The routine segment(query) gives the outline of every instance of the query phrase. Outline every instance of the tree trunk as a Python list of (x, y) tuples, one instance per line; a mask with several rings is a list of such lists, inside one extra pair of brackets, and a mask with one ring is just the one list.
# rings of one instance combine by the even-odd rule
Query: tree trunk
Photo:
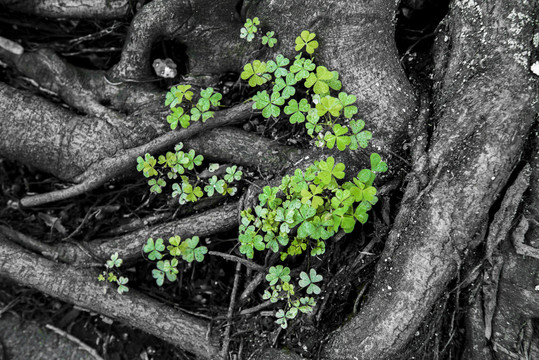
[[(306, 357), (332, 359), (395, 359), (401, 356), (428, 315), (459, 273), (461, 278), (482, 276), (478, 285), (471, 286), (470, 305), (466, 310), (466, 356), (487, 359), (536, 354), (539, 348), (533, 321), (539, 308), (533, 275), (539, 244), (533, 241), (539, 222), (536, 206), (518, 207), (522, 197), (537, 204), (537, 139), (535, 120), (539, 109), (538, 76), (529, 70), (539, 55), (537, 24), (539, 4), (536, 0), (481, 2), (455, 0), (435, 31), (432, 51), (423, 51), (433, 70), (422, 83), (410, 82), (399, 58), (394, 35), (396, 2), (386, 0), (356, 2), (328, 1), (251, 2), (220, 1), (209, 4), (203, 1), (155, 0), (141, 7), (132, 20), (118, 64), (104, 70), (88, 70), (72, 65), (49, 49), (19, 51), (17, 45), (0, 47), (0, 60), (17, 76), (31, 79), (47, 96), (19, 88), (8, 76), (0, 85), (0, 157), (31, 166), (72, 184), (66, 188), (20, 199), (21, 211), (86, 193), (134, 172), (137, 157), (166, 151), (180, 141), (212, 161), (242, 165), (263, 179), (247, 188), (239, 202), (217, 205), (181, 219), (154, 225), (113, 237), (49, 244), (42, 238), (33, 239), (6, 226), (0, 226), (0, 276), (137, 327), (206, 360), (228, 357), (230, 329), (220, 338), (209, 322), (163, 304), (135, 290), (120, 296), (111, 288), (104, 294), (91, 267), (117, 251), (125, 261), (136, 265), (147, 237), (208, 236), (238, 228), (239, 213), (255, 199), (262, 185), (280, 183), (280, 176), (331, 154), (354, 173), (367, 166), (370, 151), (379, 152), (390, 166), (390, 173), (380, 179), (382, 201), (396, 213), (394, 220), (382, 209), (385, 225), (389, 227), (369, 290), (342, 289), (342, 299), (328, 291), (328, 302), (357, 296), (361, 309), (348, 322), (343, 318), (338, 330), (325, 326), (325, 342), (292, 348)], [(218, 76), (230, 72), (241, 72), (242, 66), (255, 58), (268, 60), (279, 52), (292, 59), (294, 39), (305, 29), (316, 33), (320, 43), (315, 62), (339, 72), (346, 93), (357, 95), (359, 114), (373, 134), (372, 148), (353, 153), (301, 148), (284, 144), (238, 127), (258, 115), (249, 104), (239, 104), (216, 112), (214, 119), (170, 132), (165, 119), (169, 112), (163, 105), (166, 93), (153, 84), (151, 65), (157, 42), (163, 39), (182, 46), (184, 64), (195, 87), (217, 86)], [(276, 31), (279, 41), (273, 50), (239, 39), (244, 17), (261, 19), (259, 32)], [(115, 2), (111, 11), (99, 7), (65, 13), (66, 18), (84, 18), (95, 14), (102, 19), (118, 18), (129, 12), (124, 3)], [(338, 269), (346, 274), (330, 274), (326, 277), (356, 283), (362, 254), (338, 259)], [(0, 6), (37, 15), (55, 17), (58, 12), (29, 2), (0, 1)], [(259, 358), (295, 359), (299, 354), (260, 349), (249, 355)], [(270, 265), (270, 256), (263, 265), (237, 259), (234, 254), (220, 254), (227, 260), (235, 260), (248, 268), (248, 275)], [(230, 328), (235, 309), (247, 306), (232, 295), (225, 327)], [(245, 291), (253, 291), (263, 280), (262, 273), (250, 276)], [(313, 323), (330, 314), (331, 304), (319, 307)], [(524, 323), (527, 346), (515, 347)], [(355, 251), (361, 238), (347, 242), (346, 251)], [(475, 261), (475, 270), (468, 273), (464, 264)], [(392, 189), (403, 187), (403, 199)], [(362, 305), (359, 301), (365, 294), (368, 300)], [(84, 9), (84, 0), (74, 6)], [(62, 100), (64, 107), (50, 100)], [(533, 257), (524, 261), (519, 254)]]

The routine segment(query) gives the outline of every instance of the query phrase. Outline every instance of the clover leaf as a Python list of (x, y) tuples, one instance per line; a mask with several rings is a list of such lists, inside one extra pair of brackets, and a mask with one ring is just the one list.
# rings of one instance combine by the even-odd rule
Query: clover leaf
[(125, 292), (128, 292), (129, 290), (127, 286), (126, 285), (128, 282), (128, 278), (121, 276), (120, 277), (117, 281), (118, 288), (117, 290), (120, 295)]
[(280, 325), (282, 329), (286, 329), (288, 325), (285, 312), (281, 309), (279, 309), (275, 315), (277, 319), (275, 322)]
[(277, 41), (278, 40), (273, 37), (275, 33), (274, 32), (274, 31), (268, 31), (265, 36), (262, 37), (262, 44), (265, 45), (267, 44), (270, 48), (274, 46), (277, 42)]
[(345, 150), (347, 145), (351, 144), (351, 137), (344, 135), (348, 132), (348, 128), (339, 124), (335, 124), (333, 128), (333, 133), (329, 132), (325, 133), (324, 139), (329, 149), (333, 149), (336, 143), (338, 149), (341, 151)]
[(330, 96), (324, 96), (316, 106), (318, 116), (322, 116), (329, 112), (332, 116), (337, 117), (340, 115), (340, 111), (342, 108), (342, 106), (338, 99)]
[(225, 184), (224, 180), (219, 180), (214, 174), (208, 181), (208, 186), (207, 184), (204, 188), (208, 196), (213, 196), (215, 192), (216, 192), (223, 195), (224, 191), (223, 185)]
[(183, 260), (190, 262), (194, 260), (201, 262), (204, 260), (204, 256), (208, 251), (207, 247), (203, 246), (197, 246), (199, 242), (199, 236), (194, 236), (191, 238), (185, 239), (180, 245), (181, 254)]
[(170, 255), (173, 256), (180, 256), (181, 254), (180, 243), (181, 245), (181, 237), (179, 236), (174, 236), (169, 238), (169, 246), (167, 246), (167, 250), (169, 250)]
[(237, 170), (237, 166), (235, 165), (231, 166), (233, 167), (228, 167), (226, 170), (226, 174), (224, 177), (224, 178), (228, 183), (232, 183), (234, 180), (239, 181), (241, 178), (243, 174), (244, 173), (240, 170)]
[(161, 259), (163, 256), (160, 252), (165, 250), (165, 247), (163, 243), (163, 239), (161, 238), (156, 239), (154, 243), (153, 238), (149, 238), (146, 244), (143, 249), (145, 253), (148, 253), (148, 258), (151, 260)]
[(270, 97), (265, 90), (261, 92), (259, 91), (253, 98), (254, 102), (253, 109), (257, 109), (262, 110), (262, 114), (265, 118), (269, 118), (272, 116), (276, 118), (280, 115), (280, 110), (279, 106), (283, 105), (285, 101), (285, 98), (281, 96), (279, 92), (273, 92)]
[(313, 87), (313, 91), (317, 94), (324, 95), (329, 93), (329, 85), (324, 81), (331, 80), (335, 75), (324, 66), (316, 66), (316, 73), (311, 72), (305, 82), (305, 86), (308, 88)]
[(240, 38), (245, 38), (248, 42), (252, 41), (255, 35), (253, 34), (257, 32), (257, 26), (255, 26), (260, 24), (258, 17), (252, 18), (254, 19), (247, 18), (243, 28), (240, 29)]
[(156, 280), (156, 282), (158, 286), (162, 286), (164, 282), (164, 276), (165, 276), (163, 271), (157, 269), (153, 269), (152, 271), (152, 275)]
[(155, 179), (150, 179), (148, 182), (149, 187), (150, 185), (150, 192), (155, 193), (160, 193), (162, 192), (162, 188), (166, 186), (166, 184), (165, 180), (161, 178), (157, 179), (153, 178)]
[(290, 72), (284, 67), (287, 66), (290, 62), (290, 60), (282, 55), (283, 54), (280, 54), (276, 56), (275, 61), (272, 60), (268, 61), (266, 71), (269, 72), (273, 72), (276, 78), (285, 76)]
[(140, 155), (137, 159), (137, 169), (138, 171), (142, 171), (144, 176), (146, 177), (150, 177), (158, 174), (154, 167), (156, 164), (156, 159), (148, 153), (147, 154), (146, 152), (144, 160)]
[(305, 127), (308, 129), (307, 133), (312, 137), (314, 132), (318, 133), (322, 131), (322, 127), (318, 122), (320, 118), (318, 114), (316, 109), (312, 108), (313, 109), (310, 109), (306, 118), (307, 122), (305, 123)]
[(182, 102), (184, 97), (190, 101), (193, 96), (193, 92), (187, 90), (191, 88), (191, 85), (179, 85), (176, 87), (172, 87), (166, 95), (165, 106), (170, 106), (172, 108), (178, 104)]
[(278, 265), (276, 266), (272, 266), (270, 267), (267, 275), (266, 274), (266, 279), (270, 284), (270, 286), (274, 285), (280, 280), (284, 283), (289, 282), (291, 278), (290, 277), (290, 268), (286, 267), (283, 267), (282, 265)]
[(168, 153), (167, 151), (166, 156), (161, 155), (160, 154), (158, 163), (161, 165), (165, 165), (163, 166), (166, 167), (172, 168), (176, 165), (177, 161), (177, 157), (175, 153), (169, 152)]
[(296, 43), (295, 50), (296, 51), (300, 51), (305, 45), (305, 49), (309, 54), (313, 54), (315, 49), (319, 46), (318, 42), (313, 38), (317, 37), (315, 33), (310, 33), (309, 31), (306, 30), (302, 31), (300, 36), (296, 38), (295, 43)]
[(266, 63), (258, 60), (254, 60), (252, 64), (250, 63), (246, 64), (242, 73), (241, 74), (241, 78), (244, 80), (248, 80), (249, 85), (252, 87), (263, 84), (271, 79), (271, 75), (266, 73)]
[(376, 153), (372, 153), (370, 157), (371, 166), (371, 170), (375, 172), (386, 172), (388, 168), (386, 163), (382, 161), (380, 155)]
[(111, 269), (115, 267), (115, 266), (119, 268), (123, 262), (123, 260), (122, 259), (118, 257), (118, 252), (114, 252), (116, 253), (112, 254), (110, 260), (107, 260), (106, 264), (107, 268)]
[(287, 99), (294, 95), (296, 90), (295, 89), (293, 85), (295, 85), (297, 81), (296, 81), (294, 76), (292, 73), (288, 73), (285, 78), (277, 78), (275, 82), (275, 84), (273, 88), (273, 93), (281, 91), (282, 97), (285, 99)]
[(307, 113), (311, 108), (306, 98), (302, 98), (299, 103), (295, 99), (291, 99), (288, 104), (284, 109), (284, 113), (291, 116), (289, 120), (291, 124), (299, 123), (303, 123), (305, 120), (305, 115), (302, 113)]
[(353, 115), (357, 113), (358, 111), (357, 107), (353, 105), (356, 101), (357, 99), (355, 95), (348, 95), (344, 92), (340, 92), (338, 95), (339, 100), (343, 108), (344, 116), (349, 119), (351, 119)]
[[(157, 262), (157, 268), (162, 272), (160, 273), (166, 275), (167, 279), (172, 282), (176, 280), (178, 276), (176, 276), (179, 272), (177, 268), (178, 262), (179, 261), (175, 258), (170, 261), (171, 260), (162, 260)], [(158, 285), (163, 285), (161, 281), (161, 284), (158, 283)]]
[(209, 87), (204, 90), (201, 90), (201, 99), (199, 99), (199, 103), (201, 100), (203, 104), (209, 108), (209, 105), (216, 107), (220, 106), (220, 100), (222, 99), (222, 95), (218, 92), (214, 92), (214, 89), (211, 87)]
[(313, 60), (303, 58), (299, 55), (294, 59), (296, 59), (293, 64), (290, 68), (291, 73), (295, 74), (296, 82), (303, 79), (307, 79), (309, 76), (311, 71), (315, 70), (316, 66), (312, 61)]
[(317, 166), (320, 171), (318, 175), (319, 180), (323, 184), (328, 184), (332, 181), (333, 177), (340, 179), (344, 178), (344, 173), (345, 165), (341, 163), (335, 164), (335, 158), (329, 156), (326, 161), (322, 161), (318, 162)]
[(315, 269), (311, 268), (308, 274), (304, 272), (300, 272), (300, 281), (297, 283), (302, 287), (307, 287), (307, 291), (306, 289), (307, 294), (320, 294), (321, 290), (321, 289), (314, 283), (319, 282), (324, 278), (322, 276), (317, 274)]
[(305, 189), (301, 190), (301, 197), (302, 195), (301, 202), (304, 203), (304, 204), (310, 202), (312, 209), (316, 209), (324, 204), (324, 199), (318, 195), (323, 193), (323, 189), (322, 187), (311, 184), (309, 184), (309, 187), (310, 191)]
[(362, 131), (366, 123), (362, 120), (350, 120), (350, 127), (352, 131), (353, 135), (351, 137), (351, 143), (349, 147), (352, 150), (357, 150), (359, 146), (363, 148), (367, 147), (369, 141), (372, 137), (372, 133), (366, 130)]

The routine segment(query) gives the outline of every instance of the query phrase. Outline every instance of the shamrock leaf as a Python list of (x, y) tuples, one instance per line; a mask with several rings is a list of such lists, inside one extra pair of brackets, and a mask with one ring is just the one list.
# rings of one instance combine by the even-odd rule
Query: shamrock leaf
[(137, 159), (137, 169), (138, 171), (142, 171), (144, 176), (146, 177), (150, 177), (158, 174), (154, 167), (156, 164), (156, 159), (148, 153), (147, 154), (146, 152), (144, 160), (140, 155)]
[(304, 189), (300, 192), (302, 197), (301, 202), (305, 204), (306, 203), (310, 202), (311, 206), (313, 209), (317, 209), (318, 207), (323, 205), (324, 201), (322, 197), (316, 195), (322, 194), (323, 190), (323, 188), (322, 187), (311, 184), (309, 184), (309, 187), (310, 191)]
[(252, 41), (254, 37), (254, 33), (258, 32), (257, 31), (257, 26), (255, 26), (260, 24), (258, 17), (251, 19), (250, 18), (246, 19), (244, 26), (240, 30), (240, 38), (245, 38), (248, 42)]
[(307, 294), (320, 294), (321, 290), (321, 289), (314, 283), (319, 282), (324, 278), (322, 276), (317, 274), (315, 269), (310, 268), (309, 274), (302, 272), (300, 274), (300, 281), (297, 283), (302, 287), (307, 287), (307, 291), (306, 289)]
[(371, 170), (375, 172), (386, 172), (388, 168), (386, 163), (382, 161), (380, 155), (376, 153), (372, 153), (370, 157), (371, 166)]
[(111, 269), (115, 267), (115, 266), (119, 268), (121, 265), (123, 261), (122, 259), (118, 258), (118, 252), (115, 252), (111, 257), (106, 263), (107, 268)]
[(175, 258), (171, 260), (173, 261), (167, 260), (162, 260), (157, 262), (157, 267), (162, 273), (162, 274), (166, 275), (167, 279), (172, 282), (176, 280), (177, 278), (176, 274), (179, 272), (177, 268), (178, 262), (179, 261)]
[(292, 73), (288, 73), (285, 78), (277, 78), (274, 85), (273, 90), (274, 93), (282, 90), (281, 94), (284, 99), (288, 99), (289, 98), (295, 94), (295, 88), (292, 86), (295, 85), (297, 81), (296, 81), (294, 76)]
[(239, 181), (241, 178), (243, 174), (243, 172), (239, 170), (237, 170), (237, 166), (235, 165), (231, 167), (228, 167), (226, 170), (226, 174), (224, 177), (224, 178), (228, 183), (232, 183), (234, 180)]
[(128, 282), (128, 278), (121, 276), (117, 281), (118, 288), (117, 290), (120, 295), (125, 292), (128, 292), (129, 290), (127, 286), (126, 285)]
[(215, 192), (222, 194), (224, 193), (224, 189), (223, 187), (225, 183), (224, 180), (218, 180), (217, 176), (213, 175), (208, 181), (208, 186), (207, 184), (204, 188), (208, 196), (213, 196)]
[(355, 103), (357, 99), (355, 95), (348, 95), (344, 92), (340, 92), (338, 96), (340, 102), (342, 106), (345, 118), (351, 119), (353, 115), (357, 113), (358, 111), (357, 107), (352, 105), (353, 104)]
[(323, 184), (328, 184), (332, 181), (333, 177), (340, 179), (344, 178), (344, 173), (345, 165), (341, 163), (335, 164), (335, 158), (329, 156), (326, 161), (322, 161), (318, 162), (317, 166), (320, 171), (318, 175), (319, 180)]
[(255, 102), (253, 105), (253, 109), (257, 109), (262, 110), (262, 114), (265, 118), (269, 118), (272, 116), (276, 118), (280, 115), (280, 110), (279, 106), (283, 105), (285, 100), (278, 92), (273, 92), (271, 95), (271, 100), (265, 89), (264, 91), (260, 92), (260, 91), (252, 98)]
[(353, 135), (351, 137), (351, 143), (349, 147), (352, 150), (357, 150), (359, 146), (363, 148), (367, 147), (369, 141), (372, 137), (372, 133), (368, 131), (360, 131), (364, 128), (365, 124), (363, 120), (350, 120), (350, 127), (352, 131)]
[(340, 115), (340, 111), (342, 108), (342, 106), (338, 99), (330, 96), (324, 96), (316, 106), (318, 116), (320, 117), (324, 116), (328, 111), (332, 116), (337, 117)]
[(316, 73), (312, 72), (306, 80), (304, 85), (308, 88), (313, 87), (313, 91), (317, 94), (324, 95), (329, 93), (329, 86), (325, 81), (333, 79), (334, 74), (327, 69), (326, 67), (322, 66), (316, 66)]
[(166, 96), (165, 105), (168, 106), (170, 105), (171, 108), (175, 107), (178, 104), (182, 102), (184, 97), (190, 101), (193, 96), (193, 92), (187, 90), (191, 88), (191, 85), (179, 85), (176, 87), (172, 87), (169, 92), (167, 92)]
[(180, 256), (181, 254), (180, 243), (181, 245), (181, 237), (179, 236), (172, 236), (174, 237), (170, 237), (169, 240), (170, 245), (168, 247), (167, 245), (167, 250), (169, 250), (171, 256)]
[(340, 125), (341, 124), (335, 124), (333, 128), (333, 133), (329, 132), (326, 133), (324, 139), (326, 141), (328, 149), (333, 149), (336, 143), (339, 151), (344, 151), (347, 145), (349, 145), (351, 141), (351, 137), (344, 135), (348, 132), (348, 128)]
[(313, 38), (317, 37), (315, 33), (310, 33), (309, 31), (305, 30), (304, 30), (299, 37), (296, 38), (295, 43), (296, 43), (295, 50), (300, 51), (305, 45), (305, 49), (309, 54), (313, 54), (315, 49), (319, 46), (318, 42)]
[(289, 120), (291, 124), (300, 123), (305, 122), (305, 115), (302, 113), (308, 113), (310, 106), (306, 98), (302, 98), (299, 103), (295, 99), (291, 99), (288, 104), (284, 109), (284, 113), (291, 116)]
[(190, 262), (196, 259), (196, 261), (201, 262), (204, 260), (204, 256), (208, 251), (207, 247), (203, 246), (197, 247), (199, 240), (199, 236), (193, 236), (192, 238), (186, 239), (181, 243), (180, 248), (183, 260)]
[(270, 48), (274, 46), (277, 42), (277, 39), (273, 38), (274, 34), (273, 30), (269, 32), (267, 32), (265, 36), (263, 36), (262, 40), (262, 44), (265, 45), (267, 44)]
[(162, 187), (166, 186), (166, 184), (165, 180), (161, 178), (157, 179), (153, 178), (155, 179), (150, 179), (148, 182), (149, 187), (150, 185), (150, 192), (155, 193), (161, 193), (162, 191)]
[(310, 109), (306, 118), (307, 122), (306, 121), (305, 126), (309, 135), (312, 137), (314, 132), (318, 133), (322, 131), (322, 127), (318, 122), (320, 118), (318, 114), (316, 109), (312, 108), (313, 109)]
[(248, 80), (249, 85), (252, 87), (263, 84), (271, 79), (271, 75), (266, 73), (266, 63), (258, 60), (254, 60), (252, 64), (250, 63), (246, 64), (242, 73), (241, 74), (241, 78), (244, 80)]
[(276, 314), (276, 316), (277, 320), (275, 322), (280, 325), (282, 329), (286, 329), (288, 324), (287, 321), (285, 312), (281, 309), (279, 309)]
[(314, 70), (317, 66), (309, 59), (305, 59), (298, 55), (292, 66), (290, 68), (290, 72), (294, 74), (297, 81), (308, 78), (310, 74), (310, 72)]
[(290, 268), (286, 267), (281, 266), (283, 265), (278, 265), (276, 266), (272, 266), (270, 267), (267, 275), (266, 274), (266, 279), (270, 284), (270, 286), (275, 285), (279, 279), (283, 283), (291, 281), (290, 280)]
[(164, 275), (163, 271), (157, 269), (153, 269), (152, 271), (152, 275), (156, 280), (156, 282), (158, 286), (162, 286), (164, 282)]
[(154, 243), (153, 238), (149, 238), (146, 244), (143, 249), (145, 253), (148, 253), (148, 258), (151, 260), (161, 259), (163, 256), (160, 252), (165, 250), (165, 247), (163, 243), (163, 239), (161, 238), (156, 239)]
[(272, 60), (268, 61), (266, 71), (269, 72), (273, 72), (276, 78), (285, 76), (290, 72), (284, 67), (289, 64), (290, 60), (282, 55), (283, 54), (280, 54), (276, 56), (275, 61)]

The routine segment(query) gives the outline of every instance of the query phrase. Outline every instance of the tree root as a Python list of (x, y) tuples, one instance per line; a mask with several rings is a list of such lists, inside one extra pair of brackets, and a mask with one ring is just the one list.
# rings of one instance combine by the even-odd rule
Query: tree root
[(0, 243), (0, 276), (15, 281), (24, 286), (28, 286), (54, 297), (97, 312), (118, 320), (161, 338), (181, 348), (205, 359), (219, 359), (217, 340), (212, 334), (208, 335), (210, 328), (208, 322), (163, 304), (133, 289), (126, 294), (120, 295), (111, 287), (104, 294), (102, 285), (97, 282), (97, 271), (89, 271), (44, 259), (13, 244), (4, 238)]
[[(454, 52), (447, 71), (440, 75), (449, 84), (437, 94), (437, 104), (443, 104), (443, 109), (437, 110), (438, 126), (429, 149), (429, 164), (426, 169), (430, 177), (429, 183), (419, 195), (407, 199), (402, 205), (377, 268), (377, 274), (369, 295), (369, 300), (357, 316), (335, 333), (325, 353), (327, 358), (354, 359), (380, 359), (392, 357), (404, 347), (425, 315), (456, 272), (466, 251), (471, 246), (470, 241), (488, 218), (477, 214), (487, 214), (496, 196), (505, 185), (520, 156), (521, 149), (534, 117), (534, 110), (532, 106), (538, 95), (531, 90), (516, 98), (508, 90), (500, 93), (500, 89), (533, 89), (528, 69), (515, 65), (512, 56), (505, 52), (497, 55), (501, 58), (487, 70), (482, 69), (480, 74), (472, 68), (461, 69), (465, 57), (483, 53), (476, 48), (473, 52)], [(477, 9), (455, 6), (453, 48), (470, 46), (468, 37), (458, 36), (463, 27), (472, 23), (460, 19), (477, 18)], [(529, 47), (528, 35), (497, 31), (490, 40), (494, 49), (500, 42), (513, 41)], [(499, 22), (500, 16), (491, 19), (492, 11), (481, 11), (482, 21)], [(521, 12), (532, 14), (532, 5), (522, 5)], [(501, 11), (509, 11), (499, 0), (495, 7)], [(455, 73), (459, 74), (460, 82), (455, 82)], [(500, 18), (513, 21), (507, 14)], [(531, 31), (531, 27), (527, 25), (522, 28)], [(505, 28), (518, 25), (508, 23)], [(477, 34), (485, 30), (476, 29)], [(481, 56), (474, 61), (482, 61)]]
[(131, 5), (129, 0), (57, 0), (51, 1), (29, 0), (0, 0), (0, 5), (12, 10), (21, 12), (26, 14), (52, 18), (91, 19), (93, 20), (98, 19), (105, 20), (125, 17), (132, 10)]

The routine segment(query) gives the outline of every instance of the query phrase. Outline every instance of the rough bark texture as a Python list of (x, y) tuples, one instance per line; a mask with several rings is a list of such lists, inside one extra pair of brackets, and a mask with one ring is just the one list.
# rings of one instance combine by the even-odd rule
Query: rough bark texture
[(337, 70), (344, 85), (343, 91), (357, 95), (358, 100), (359, 117), (365, 120), (369, 129), (373, 131), (373, 146), (376, 152), (383, 153), (387, 159), (392, 157), (391, 151), (400, 150), (403, 143), (402, 137), (406, 133), (408, 122), (417, 115), (415, 111), (416, 106), (413, 91), (398, 60), (398, 55), (394, 40), (393, 21), (396, 9), (394, 0), (378, 0), (365, 2), (313, 1), (262, 2), (250, 8), (247, 13), (250, 17), (257, 16), (263, 19), (262, 28), (279, 29), (279, 52), (292, 57), (296, 37), (305, 29), (315, 32), (320, 42), (316, 55), (316, 60), (331, 70)]
[[(511, 4), (516, 9), (510, 8), (504, 1), (489, 5), (458, 1), (453, 4), (447, 24), (450, 32), (442, 35), (439, 41), (449, 42), (453, 50), (444, 68), (437, 68), (437, 77), (442, 83), (436, 94), (435, 116), (437, 125), (428, 154), (429, 184), (423, 189), (408, 189), (378, 266), (375, 284), (371, 290), (368, 302), (359, 315), (338, 331), (327, 348), (326, 356), (330, 358), (369, 359), (389, 358), (404, 347), (449, 280), (453, 278), (474, 236), (488, 219), (488, 211), (509, 177), (521, 154), (522, 148), (537, 109), (536, 85), (525, 66), (515, 60), (514, 54), (501, 48), (502, 44), (513, 44), (514, 48), (529, 52), (533, 26), (531, 22), (534, 4)], [(523, 16), (511, 16), (515, 12)], [(496, 32), (486, 29), (497, 28)]]
[(79, 19), (84, 18), (91, 19), (95, 18), (106, 19), (111, 19), (123, 17), (127, 15), (131, 9), (130, 0), (56, 0), (52, 1), (48, 0), (1, 0), (0, 5), (26, 14), (55, 18), (68, 18)]
[[(517, 166), (539, 105), (537, 80), (529, 70), (536, 32), (537, 1), (493, 1), (455, 0), (437, 35), (436, 43), (432, 115), (427, 119), (416, 116), (414, 92), (400, 65), (393, 37), (394, 2), (390, 0), (294, 2), (244, 2), (242, 11), (248, 16), (262, 19), (260, 31), (277, 30), (279, 35), (278, 51), (291, 56), (295, 36), (305, 29), (316, 32), (321, 44), (316, 61), (339, 72), (347, 93), (357, 94), (360, 113), (375, 137), (374, 149), (390, 159), (402, 148), (406, 135), (417, 133), (429, 142), (423, 150), (418, 145), (407, 188), (378, 266), (376, 276), (359, 314), (330, 335), (321, 356), (330, 359), (388, 359), (397, 357), (458, 270), (466, 254), (484, 240), (480, 233), (491, 224), (489, 215), (512, 175), (523, 168)], [(0, 82), (0, 156), (26, 163), (66, 180), (76, 181), (84, 192), (84, 186), (117, 177), (134, 168), (134, 158), (147, 151), (159, 151), (181, 140), (211, 161), (233, 162), (261, 171), (267, 181), (275, 181), (280, 170), (304, 166), (330, 153), (281, 145), (272, 140), (235, 128), (212, 128), (237, 123), (249, 118), (248, 105), (217, 112), (214, 125), (200, 124), (168, 134), (163, 104), (164, 93), (144, 81), (151, 80), (151, 47), (160, 37), (183, 43), (186, 49), (186, 67), (192, 75), (240, 71), (245, 62), (266, 54), (259, 44), (243, 42), (238, 35), (243, 21), (235, 11), (236, 1), (223, 0), (209, 6), (205, 1), (154, 0), (143, 7), (134, 19), (119, 63), (108, 72), (77, 69), (45, 49), (21, 54), (0, 49), (1, 60), (58, 96), (73, 109), (65, 109), (28, 92)], [(208, 323), (170, 308), (133, 291), (121, 298), (111, 288), (104, 298), (92, 272), (49, 261), (0, 238), (0, 275), (67, 301), (83, 306), (143, 329), (204, 358), (217, 358), (216, 339), (206, 337)], [(501, 304), (494, 316), (492, 338), (505, 355), (520, 352), (514, 345), (523, 322), (529, 332), (539, 304), (529, 272), (536, 266), (534, 260), (524, 260), (508, 251), (504, 254), (505, 268), (490, 271), (500, 278), (499, 295)], [(115, 238), (89, 243), (87, 248), (104, 258), (117, 250), (127, 261), (140, 257), (140, 246), (148, 236), (166, 237), (170, 230), (189, 237), (188, 219)], [(467, 353), (489, 358), (481, 333), (490, 334), (488, 328), (493, 309), (485, 294), (473, 296), (477, 303), (470, 311), (471, 319), (484, 320), (484, 324), (468, 323), (479, 347), (470, 347)], [(217, 210), (196, 216), (199, 222), (220, 217), (209, 230), (196, 226), (201, 233), (229, 229), (237, 217), (237, 205), (225, 205), (226, 217)], [(341, 153), (339, 159), (354, 173), (366, 163), (367, 155), (361, 151), (353, 156)], [(260, 358), (297, 358), (296, 354), (260, 352)], [(89, 260), (68, 246), (64, 252), (73, 262)], [(238, 115), (220, 122), (216, 121), (239, 109)], [(528, 340), (530, 354), (535, 354), (535, 340)], [(432, 125), (431, 133), (425, 133), (424, 119)], [(516, 295), (525, 301), (515, 310)], [(537, 224), (530, 220), (532, 231), (535, 237)], [(492, 247), (485, 257), (491, 261)], [(530, 219), (538, 214), (528, 210)]]
[(111, 287), (104, 295), (102, 285), (96, 281), (98, 272), (75, 269), (69, 266), (53, 262), (32, 254), (20, 247), (9, 243), (3, 236), (0, 240), (0, 256), (3, 260), (0, 264), (0, 276), (17, 282), (22, 285), (31, 287), (57, 298), (100, 313), (123, 322), (128, 325), (143, 329), (149, 333), (160, 337), (172, 343), (181, 344), (182, 348), (203, 358), (212, 359), (219, 359), (216, 339), (207, 337), (209, 326), (208, 322), (163, 304), (135, 290), (131, 290), (126, 294), (120, 295)]

